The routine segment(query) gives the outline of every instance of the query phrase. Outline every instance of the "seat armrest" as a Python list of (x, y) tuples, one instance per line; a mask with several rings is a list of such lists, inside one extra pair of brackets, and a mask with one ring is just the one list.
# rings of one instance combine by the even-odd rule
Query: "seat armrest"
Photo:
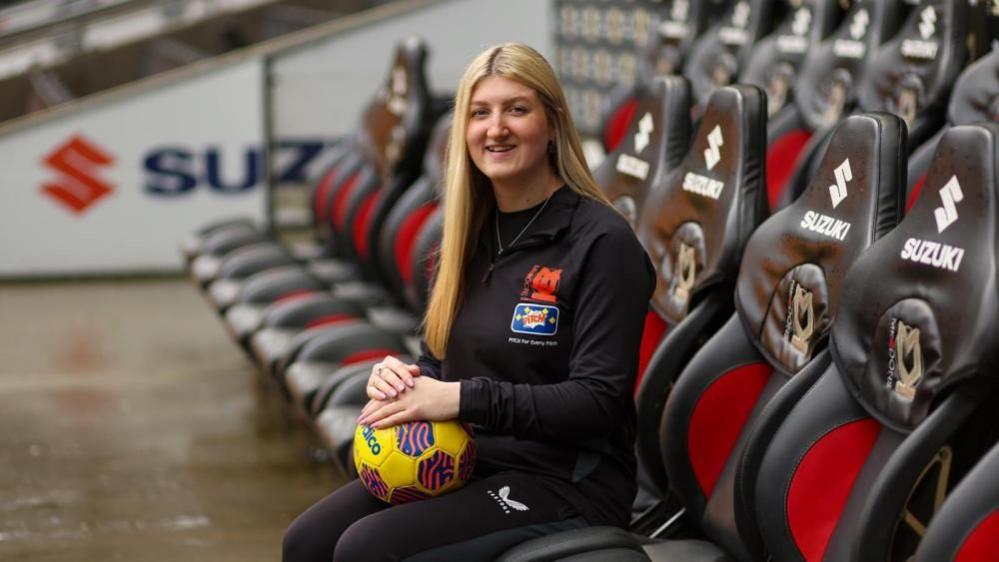
[(570, 530), (541, 537), (527, 541), (509, 550), (495, 560), (498, 562), (544, 562), (557, 560), (574, 555), (596, 550), (613, 548), (631, 550), (642, 553), (640, 538), (620, 528), (608, 526), (597, 526)]

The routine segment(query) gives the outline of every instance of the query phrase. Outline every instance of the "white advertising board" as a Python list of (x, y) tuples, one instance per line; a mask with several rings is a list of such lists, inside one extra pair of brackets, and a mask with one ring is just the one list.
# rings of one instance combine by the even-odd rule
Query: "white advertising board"
[(340, 135), (353, 129), (357, 124), (363, 108), (387, 76), (395, 47), (401, 40), (413, 35), (421, 37), (428, 43), (428, 84), (433, 91), (452, 95), (465, 68), (478, 53), (494, 44), (510, 41), (521, 41), (532, 45), (551, 60), (552, 48), (550, 2), (534, 0), (454, 0), (433, 5), (342, 33), (306, 46), (271, 55), (273, 132), (279, 138), (292, 138)]
[(248, 216), (263, 221), (265, 204), (263, 155), (262, 64), (257, 56), (179, 80), (89, 105), (85, 111), (65, 111), (27, 127), (0, 133), (0, 179), (0, 277), (167, 271), (178, 271), (181, 265), (177, 244), (189, 232), (221, 217)]

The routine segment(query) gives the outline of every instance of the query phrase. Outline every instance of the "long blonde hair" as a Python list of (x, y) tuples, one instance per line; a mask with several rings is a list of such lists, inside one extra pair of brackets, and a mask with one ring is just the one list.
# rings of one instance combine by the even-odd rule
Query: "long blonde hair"
[(611, 206), (597, 186), (587, 166), (578, 134), (572, 121), (563, 92), (552, 68), (540, 53), (525, 44), (505, 43), (488, 49), (473, 60), (462, 78), (456, 95), (453, 121), (446, 157), (445, 195), (443, 235), (435, 280), (424, 319), (424, 335), (427, 346), (435, 358), (444, 359), (452, 326), (461, 302), (465, 269), (475, 250), (479, 230), (495, 204), (490, 182), (471, 160), (466, 143), (466, 129), (468, 125), (470, 100), (474, 88), (484, 77), (497, 76), (518, 82), (533, 89), (543, 104), (549, 124), (555, 128), (554, 153), (549, 158), (554, 170), (566, 185), (583, 196), (593, 198)]

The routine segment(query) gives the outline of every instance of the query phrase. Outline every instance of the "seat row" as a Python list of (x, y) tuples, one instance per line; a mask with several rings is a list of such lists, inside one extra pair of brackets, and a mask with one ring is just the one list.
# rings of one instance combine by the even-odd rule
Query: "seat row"
[[(654, 81), (636, 109), (636, 120), (621, 146), (594, 175), (633, 224), (659, 271), (659, 287), (652, 302), (643, 357), (644, 376), (635, 388), (640, 427), (638, 448), (648, 508), (635, 522), (635, 530), (654, 531), (682, 507), (694, 530), (717, 541), (715, 554), (755, 560), (765, 552), (784, 559), (759, 532), (754, 501), (742, 501), (752, 479), (741, 472), (742, 459), (769, 449), (768, 439), (749, 440), (774, 417), (761, 416), (764, 410), (789, 411), (812, 385), (794, 381), (832, 378), (832, 352), (824, 350), (846, 270), (873, 241), (893, 229), (904, 200), (907, 126), (886, 115), (870, 114), (839, 121), (834, 133), (826, 134), (807, 185), (762, 226), (772, 200), (765, 184), (769, 176), (767, 104), (759, 89), (743, 86), (718, 90), (702, 107), (695, 136), (690, 138), (691, 83), (677, 76)], [(267, 236), (243, 224), (209, 227), (188, 246), (192, 273), (224, 314), (231, 331), (286, 391), (296, 409), (308, 417), (341, 460), (346, 459), (370, 361), (386, 354), (417, 353), (411, 338), (425, 297), (428, 262), (440, 227), (434, 185), (438, 183), (445, 119), (427, 150), (430, 125), (440, 113), (419, 75), (425, 50), (411, 42), (401, 47), (386, 85), (366, 112), (359, 134), (342, 144), (341, 155), (313, 191), (321, 251), (293, 251), (264, 241)], [(726, 357), (720, 350), (733, 350), (736, 364), (700, 366), (726, 383), (709, 383), (705, 398), (695, 393), (688, 418), (675, 413), (686, 400), (676, 397), (698, 357)], [(981, 117), (981, 95), (995, 96), (995, 76), (986, 59), (966, 71), (951, 97), (951, 116), (962, 83), (979, 88), (966, 118)], [(690, 547), (691, 543), (650, 543), (640, 552), (631, 536), (624, 550), (660, 559), (669, 549)], [(942, 263), (944, 245), (934, 251), (925, 245), (912, 248), (919, 258)], [(850, 206), (857, 182), (866, 184), (871, 201)], [(394, 142), (377, 143), (376, 124), (388, 121)], [(733, 532), (717, 538), (704, 529), (725, 528)], [(949, 244), (951, 262), (965, 246)], [(944, 188), (929, 181), (933, 199)], [(806, 513), (805, 535), (816, 534)], [(424, 159), (422, 168), (402, 165)], [(402, 184), (422, 171), (422, 180)], [(676, 444), (693, 441), (692, 451)]]

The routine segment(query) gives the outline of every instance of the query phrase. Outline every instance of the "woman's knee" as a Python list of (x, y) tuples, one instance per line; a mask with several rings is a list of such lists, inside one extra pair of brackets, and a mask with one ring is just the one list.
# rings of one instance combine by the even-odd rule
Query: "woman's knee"
[(332, 557), (332, 546), (328, 539), (328, 535), (322, 532), (305, 517), (309, 513), (307, 512), (298, 518), (286, 529), (282, 543), (282, 562), (329, 562)]
[(351, 562), (361, 560), (373, 562), (392, 559), (392, 537), (385, 533), (377, 522), (378, 517), (366, 517), (354, 523), (344, 531), (335, 545), (333, 562)]

